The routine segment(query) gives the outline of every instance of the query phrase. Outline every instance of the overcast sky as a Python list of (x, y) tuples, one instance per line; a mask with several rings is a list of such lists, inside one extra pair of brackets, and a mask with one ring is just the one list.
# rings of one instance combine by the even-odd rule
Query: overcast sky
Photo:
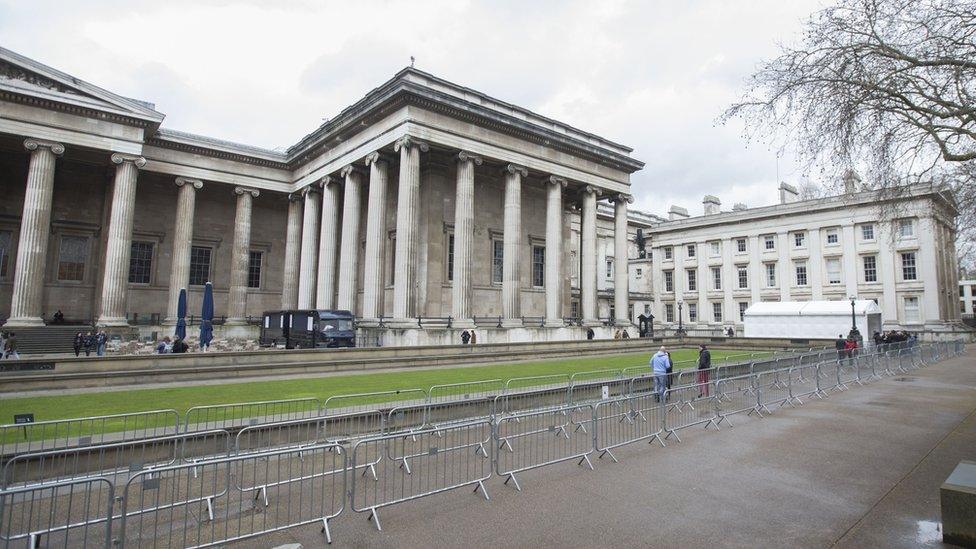
[[(775, 150), (763, 144), (746, 144), (739, 124), (716, 126), (715, 119), (742, 91), (743, 81), (762, 60), (775, 56), (777, 44), (796, 41), (803, 19), (821, 5), (813, 0), (701, 1), (444, 1), (371, 2), (362, 0), (273, 2), (92, 0), (87, 2), (0, 0), (0, 45), (120, 94), (153, 102), (166, 117), (166, 127), (269, 148), (288, 146), (392, 76), (415, 55), (417, 68), (629, 146), (647, 166), (632, 178), (637, 207), (663, 216), (672, 203), (700, 214), (703, 194), (717, 194), (726, 210), (739, 201), (755, 207), (777, 200), (777, 160)], [(788, 156), (779, 160), (779, 179), (799, 184), (801, 175)]]

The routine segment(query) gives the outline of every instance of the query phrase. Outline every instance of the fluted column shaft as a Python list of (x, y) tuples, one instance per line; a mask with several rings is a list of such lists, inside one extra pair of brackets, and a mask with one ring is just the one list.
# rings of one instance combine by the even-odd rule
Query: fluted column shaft
[(317, 275), (319, 238), (319, 222), (321, 207), (321, 192), (316, 184), (304, 188), (302, 192), (304, 199), (301, 250), (298, 286), (298, 309), (311, 309), (315, 307), (316, 303)]
[(368, 199), (364, 273), (363, 306), (362, 317), (366, 320), (374, 320), (384, 313), (384, 266), (386, 234), (386, 209), (388, 174), (388, 162), (374, 152), (366, 157), (366, 163), (370, 168)]
[(565, 324), (562, 318), (563, 250), (563, 204), (562, 195), (567, 183), (565, 179), (552, 176), (547, 181), (546, 233), (545, 260), (545, 287), (546, 305), (545, 326), (550, 327), (560, 327)]
[(521, 208), (521, 186), (522, 178), (527, 176), (527, 170), (521, 166), (510, 164), (504, 168), (505, 180), (504, 211), (503, 275), (502, 296), (503, 326), (518, 326), (522, 325), (520, 304), (521, 290), (521, 252), (520, 247), (522, 239)]
[(359, 260), (359, 236), (361, 220), (362, 173), (351, 166), (346, 166), (341, 173), (345, 180), (342, 221), (337, 308), (341, 310), (348, 310), (355, 314), (358, 291), (357, 281)]
[(615, 199), (614, 208), (614, 294), (615, 324), (619, 326), (630, 325), (629, 310), (628, 235), (627, 211), (630, 197), (621, 195)]
[(474, 178), (475, 166), (483, 163), (482, 158), (463, 151), (458, 154), (457, 162), (453, 255), (452, 314), (454, 318), (454, 326), (458, 328), (474, 328), (474, 323), (471, 313), (472, 285), (472, 255), (474, 224)]
[(297, 194), (288, 194), (288, 210), (286, 226), (286, 236), (281, 305), (283, 310), (295, 309), (298, 305), (299, 281), (301, 258), (302, 236), (303, 225), (302, 198)]
[(419, 211), (420, 177), (420, 152), (429, 150), (427, 145), (407, 136), (397, 141), (395, 148), (400, 154), (400, 169), (398, 187), (395, 256), (394, 306), (393, 315), (397, 322), (407, 322), (416, 315), (416, 294), (417, 230)]
[(178, 319), (178, 306), (180, 290), (188, 287), (195, 207), (195, 192), (203, 187), (202, 181), (178, 177), (176, 181), (178, 192), (171, 262), (171, 267), (167, 313), (164, 323), (175, 324)]
[(234, 240), (232, 251), (229, 294), (228, 295), (228, 317), (224, 325), (241, 325), (245, 324), (247, 297), (248, 267), (249, 258), (253, 199), (260, 195), (258, 190), (237, 187), (234, 191), (237, 195)]
[(596, 238), (597, 198), (598, 190), (587, 185), (582, 194), (581, 233), (581, 296), (582, 318), (584, 325), (599, 325), (597, 302)]
[(337, 284), (338, 245), (340, 230), (339, 220), (340, 210), (340, 190), (339, 179), (329, 176), (323, 179), (322, 212), (319, 241), (316, 304), (316, 309), (335, 309)]
[(111, 156), (111, 161), (117, 165), (114, 182), (103, 276), (100, 312), (97, 322), (98, 326), (127, 326), (126, 306), (127, 302), (128, 276), (131, 254), (131, 241), (137, 183), (138, 169), (146, 165), (146, 159), (116, 153)]
[(24, 144), (27, 150), (31, 151), (15, 269), (11, 311), (6, 326), (43, 326), (43, 293), (52, 204), (56, 156), (64, 152), (63, 144), (27, 139)]

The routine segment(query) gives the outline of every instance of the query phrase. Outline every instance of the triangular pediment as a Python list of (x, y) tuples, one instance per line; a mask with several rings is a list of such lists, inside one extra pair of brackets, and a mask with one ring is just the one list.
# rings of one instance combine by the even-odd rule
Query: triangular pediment
[(152, 104), (123, 97), (88, 83), (6, 49), (0, 47), (0, 90), (43, 100), (69, 104), (75, 106), (138, 119), (157, 124), (162, 121), (163, 115), (155, 110)]

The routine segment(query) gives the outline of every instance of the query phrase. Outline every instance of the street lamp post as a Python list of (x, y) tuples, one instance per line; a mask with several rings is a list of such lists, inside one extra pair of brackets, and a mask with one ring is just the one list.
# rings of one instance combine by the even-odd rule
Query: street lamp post
[(851, 307), (851, 317), (852, 325), (851, 329), (849, 333), (849, 338), (859, 342), (862, 341), (862, 337), (856, 325), (856, 320), (855, 305), (856, 299), (855, 295), (850, 297)]
[(685, 332), (683, 328), (683, 317), (682, 313), (683, 305), (683, 301), (679, 299), (677, 303), (678, 307), (679, 326), (676, 332), (676, 336), (684, 336)]

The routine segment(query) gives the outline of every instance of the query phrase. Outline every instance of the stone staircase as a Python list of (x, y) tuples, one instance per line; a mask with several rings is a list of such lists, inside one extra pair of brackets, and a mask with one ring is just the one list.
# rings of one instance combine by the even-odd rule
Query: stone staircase
[(87, 333), (92, 327), (83, 325), (53, 325), (49, 326), (26, 328), (8, 328), (0, 327), (3, 331), (16, 333), (18, 352), (23, 357), (34, 354), (65, 353), (73, 353), (73, 343), (74, 335), (79, 331)]

